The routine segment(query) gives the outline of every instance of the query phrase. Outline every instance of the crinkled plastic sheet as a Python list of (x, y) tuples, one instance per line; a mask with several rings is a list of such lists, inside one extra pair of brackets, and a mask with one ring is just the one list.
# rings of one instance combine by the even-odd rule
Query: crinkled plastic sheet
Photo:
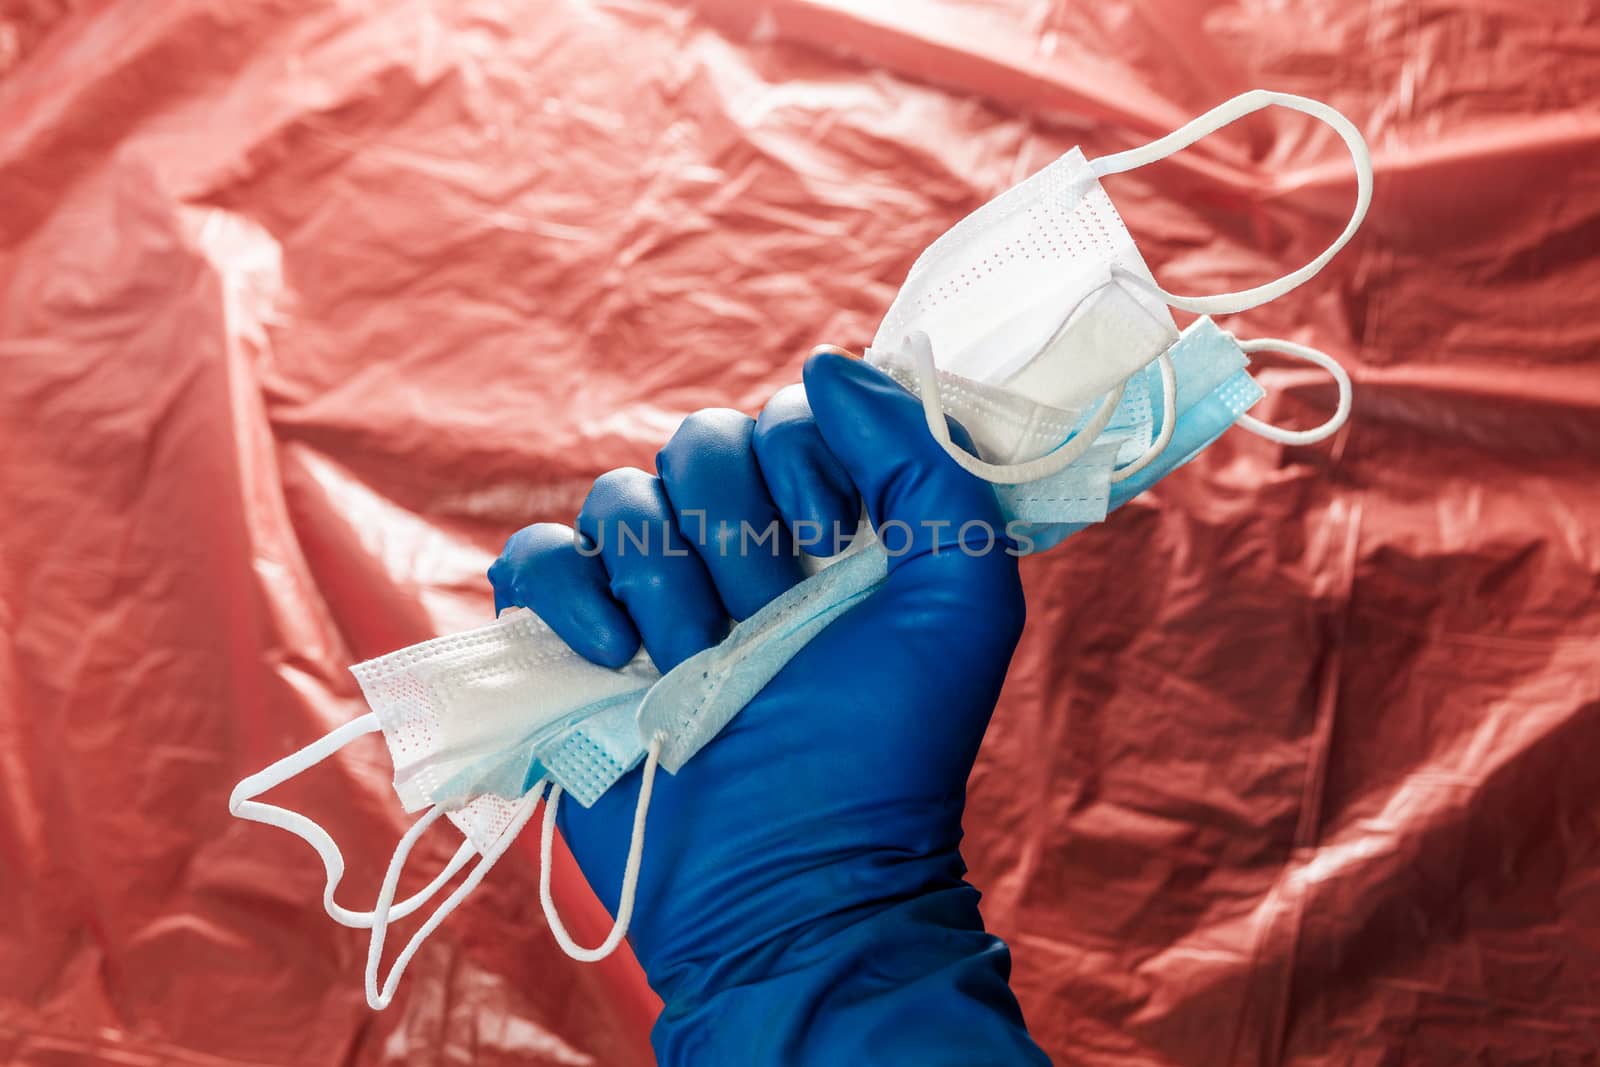
[[(1600, 543), (1600, 315), (1600, 27), (1593, 4), (1435, 0), (1200, 3), (671, 2), (54, 2), (0, 7), (0, 509), (0, 1059), (17, 1064), (645, 1063), (654, 1002), (630, 960), (584, 968), (559, 955), (538, 916), (531, 848), (509, 859), (418, 957), (395, 1009), (372, 1016), (359, 989), (365, 940), (320, 914), (320, 866), (299, 841), (227, 817), (231, 783), (361, 710), (348, 663), (490, 615), (484, 567), (512, 528), (572, 515), (595, 474), (650, 457), (684, 412), (707, 404), (756, 409), (819, 340), (862, 344), (916, 253), (955, 219), (1077, 142), (1093, 154), (1129, 147), (1258, 84), (1329, 99), (1365, 128), (1375, 153), (1378, 193), (1364, 233), (1315, 284), (1227, 325), (1317, 343), (1344, 358), (1357, 381), (1355, 418), (1331, 446), (1289, 450), (1237, 433), (1111, 521), (1026, 567), (1032, 620), (971, 790), (967, 852), (1035, 1033), (1060, 1061), (1102, 1064), (1580, 1064), (1600, 1048)], [(1336, 232), (1354, 193), (1342, 147), (1300, 115), (1266, 115), (1108, 186), (1161, 278), (1180, 292), (1239, 288), (1304, 262)], [(376, 742), (291, 791), (353, 844), (345, 900), (371, 894), (402, 825)], [(1332, 398), (1323, 380), (1267, 358), (1270, 415), (1307, 425)], [(566, 858), (559, 893), (589, 939), (604, 922)], [(422, 860), (441, 864), (453, 844), (443, 830)]]

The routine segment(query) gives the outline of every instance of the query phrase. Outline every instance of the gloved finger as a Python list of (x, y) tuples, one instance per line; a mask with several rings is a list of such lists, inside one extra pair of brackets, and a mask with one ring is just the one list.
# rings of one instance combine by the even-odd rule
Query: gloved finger
[(608, 571), (591, 543), (580, 546), (575, 530), (557, 523), (541, 523), (524, 528), (509, 538), (502, 552), (487, 572), (494, 591), (496, 614), (508, 607), (526, 607), (534, 612), (577, 653), (596, 663), (616, 669), (633, 658), (640, 646), (640, 635), (621, 604), (611, 595)]
[(752, 442), (764, 482), (799, 548), (815, 556), (826, 557), (844, 549), (856, 528), (860, 506), (851, 478), (823, 439), (802, 385), (795, 384), (782, 389), (769, 400), (757, 419)]
[(753, 419), (732, 409), (706, 409), (688, 416), (657, 456), (656, 467), (681, 533), (700, 555), (727, 610), (735, 619), (744, 619), (803, 578), (786, 528), (762, 478), (752, 446)]
[[(1008, 537), (993, 488), (959, 467), (929, 434), (921, 402), (887, 376), (864, 363), (826, 352), (809, 358), (804, 371), (806, 390), (821, 434), (860, 491), (881, 542), (890, 555), (891, 574), (932, 557), (940, 566), (925, 568), (944, 587), (988, 613), (1007, 632), (1021, 627), (1021, 598), (1013, 541)], [(971, 451), (970, 434), (950, 419), (952, 440)]]
[(601, 476), (594, 484), (578, 516), (577, 528), (598, 548), (607, 573), (612, 595), (625, 606), (653, 661), (662, 673), (721, 640), (727, 629), (727, 617), (703, 561), (681, 536), (659, 479), (637, 468), (620, 468)]

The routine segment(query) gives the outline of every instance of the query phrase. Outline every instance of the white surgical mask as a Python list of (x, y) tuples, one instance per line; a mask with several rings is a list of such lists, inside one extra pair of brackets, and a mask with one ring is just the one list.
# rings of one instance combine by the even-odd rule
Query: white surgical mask
[[(1371, 202), (1371, 164), (1359, 133), (1343, 116), (1317, 101), (1258, 90), (1234, 99), (1148, 146), (1090, 162), (1077, 148), (958, 224), (918, 258), (875, 338), (867, 358), (921, 396), (930, 432), (962, 467), (995, 484), (1005, 515), (1047, 532), (1047, 546), (1144, 488), (1197, 452), (1234, 422), (1283, 444), (1308, 444), (1336, 431), (1350, 411), (1349, 376), (1325, 354), (1284, 340), (1238, 342), (1204, 317), (1179, 337), (1168, 307), (1209, 315), (1244, 310), (1285, 293), (1316, 274), (1353, 235)], [(733, 628), (729, 638), (660, 677), (643, 655), (615, 672), (583, 660), (532, 614), (520, 608), (477, 630), (424, 643), (352, 668), (373, 711), (238, 784), (230, 799), (230, 812), (293, 832), (315, 847), (325, 866), (324, 908), (338, 923), (372, 930), (365, 985), (371, 1007), (384, 1008), (421, 941), (474, 889), (545, 799), (541, 844), (541, 902), (559, 944), (576, 959), (597, 961), (620, 945), (631, 917), (656, 766), (675, 772), (716, 735), (811, 638), (850, 605), (871, 594), (888, 571), (884, 547), (865, 535), (843, 556)], [(1357, 207), (1343, 233), (1311, 263), (1265, 286), (1207, 297), (1178, 297), (1157, 285), (1098, 180), (1162, 158), (1237, 118), (1273, 104), (1304, 112), (1332, 125), (1349, 147), (1358, 171)], [(254, 799), (366, 734), (381, 731), (394, 759), (396, 792), (406, 811), (426, 810), (398, 845), (372, 912), (351, 911), (333, 900), (345, 863), (330, 834), (304, 815)], [(616, 923), (600, 947), (575, 946), (555, 912), (548, 882), (557, 806), (563, 794), (589, 806), (640, 761), (644, 766)], [(1241, 413), (1263, 394), (1244, 371), (1247, 351), (1283, 350), (1328, 369), (1340, 386), (1337, 410), (1323, 427), (1288, 432)], [(467, 838), (434, 882), (404, 901), (393, 900), (400, 872), (420, 834), (443, 815)], [(408, 943), (380, 988), (377, 974), (388, 922), (420, 909), (476, 856), (479, 861)], [(969, 455), (949, 440), (947, 411), (971, 431), (979, 455)]]
[[(643, 652), (618, 671), (602, 667), (571, 653), (542, 620), (525, 608), (506, 610), (496, 621), (467, 632), (442, 637), (356, 665), (351, 669), (377, 719), (394, 760), (396, 790), (408, 812), (438, 805), (457, 810), (483, 795), (519, 799), (538, 776), (536, 754), (578, 724), (619, 701), (639, 700), (660, 676)], [(477, 836), (473, 844), (486, 851), (494, 840)]]

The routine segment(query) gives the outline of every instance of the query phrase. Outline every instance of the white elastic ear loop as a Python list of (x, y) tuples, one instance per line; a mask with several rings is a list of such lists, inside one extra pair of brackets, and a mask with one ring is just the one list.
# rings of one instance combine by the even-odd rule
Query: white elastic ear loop
[[(340, 849), (321, 825), (304, 815), (278, 806), (256, 801), (252, 798), (291, 779), (327, 759), (354, 740), (382, 729), (375, 713), (368, 713), (338, 728), (314, 742), (239, 782), (230, 795), (229, 811), (234, 816), (283, 829), (303, 839), (319, 854), (325, 869), (324, 909), (330, 917), (342, 925), (358, 928), (370, 927), (374, 920), (373, 912), (357, 912), (342, 907), (333, 898), (346, 868)], [(392, 908), (392, 919), (411, 914), (431, 897), (468, 862), (473, 850), (466, 844), (428, 887)]]
[(1126, 465), (1113, 471), (1108, 479), (1114, 484), (1122, 481), (1143, 469), (1168, 446), (1173, 435), (1177, 415), (1176, 410), (1177, 383), (1175, 370), (1168, 351), (1164, 350), (1157, 358), (1162, 386), (1162, 422), (1157, 437), (1140, 457)]
[(1371, 202), (1373, 174), (1370, 152), (1359, 130), (1342, 114), (1325, 103), (1300, 96), (1258, 89), (1242, 94), (1201, 115), (1169, 134), (1144, 146), (1090, 161), (1090, 168), (1097, 178), (1133, 169), (1163, 159), (1240, 118), (1270, 106), (1280, 106), (1312, 116), (1327, 124), (1343, 139), (1353, 159), (1357, 173), (1358, 191), (1356, 206), (1343, 232), (1314, 260), (1272, 282), (1239, 291), (1206, 296), (1183, 296), (1174, 294), (1142, 276), (1123, 271), (1118, 273), (1157, 295), (1171, 306), (1201, 314), (1215, 315), (1244, 311), (1287, 293), (1317, 274), (1351, 239), (1363, 221)]
[(625, 938), (634, 906), (644, 843), (646, 818), (663, 739), (658, 735), (650, 744), (643, 769), (617, 912), (612, 929), (600, 945), (590, 950), (575, 943), (558, 915), (551, 892), (551, 871), (557, 806), (563, 791), (559, 785), (553, 786), (546, 804), (541, 831), (540, 854), (540, 900), (549, 926), (559, 945), (568, 956), (580, 962), (597, 962), (611, 955)]
[(383, 1010), (391, 1003), (403, 974), (422, 944), (480, 883), (529, 821), (544, 790), (543, 778), (519, 802), (505, 830), (462, 882), (434, 911), (410, 939), (393, 964), (379, 991), (378, 970), (390, 920), (400, 917), (397, 910), (391, 907), (401, 871), (414, 845), (424, 831), (446, 811), (440, 806), (435, 806), (416, 821), (396, 848), (384, 880), (374, 912), (365, 977), (367, 1002), (373, 1010)]
[(916, 373), (926, 422), (929, 432), (946, 453), (968, 472), (990, 483), (1008, 485), (1021, 484), (1048, 477), (1066, 468), (1085, 454), (1109, 422), (1125, 391), (1126, 382), (1120, 383), (1101, 399), (1093, 417), (1076, 435), (1054, 451), (1029, 461), (1004, 465), (991, 464), (968, 453), (953, 443), (945, 416), (930, 339), (924, 331), (914, 331), (906, 338)]
[(1352, 383), (1346, 370), (1335, 360), (1325, 353), (1301, 344), (1277, 338), (1263, 338), (1239, 342), (1239, 347), (1245, 352), (1276, 351), (1305, 360), (1327, 370), (1334, 379), (1338, 388), (1338, 399), (1335, 413), (1320, 426), (1304, 431), (1287, 430), (1262, 421), (1247, 414), (1241, 414), (1237, 421), (1244, 428), (1270, 440), (1286, 445), (1306, 445), (1320, 442), (1338, 431), (1347, 421), (1352, 405)]

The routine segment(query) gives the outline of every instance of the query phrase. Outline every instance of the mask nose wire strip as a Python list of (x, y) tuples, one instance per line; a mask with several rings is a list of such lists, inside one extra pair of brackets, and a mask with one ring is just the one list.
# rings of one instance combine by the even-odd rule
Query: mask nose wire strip
[(1090, 161), (1091, 172), (1098, 178), (1140, 167), (1167, 157), (1243, 117), (1273, 105), (1304, 113), (1325, 123), (1339, 135), (1350, 152), (1357, 174), (1357, 202), (1345, 229), (1322, 253), (1300, 268), (1273, 281), (1247, 289), (1206, 296), (1182, 296), (1166, 290), (1147, 278), (1123, 270), (1118, 273), (1160, 297), (1170, 306), (1200, 314), (1216, 315), (1244, 311), (1281, 296), (1313, 277), (1349, 242), (1364, 220), (1372, 197), (1373, 171), (1369, 149), (1359, 130), (1341, 113), (1323, 102), (1299, 96), (1259, 89), (1244, 93), (1202, 114), (1171, 133), (1146, 145)]
[(1156, 438), (1141, 456), (1127, 465), (1112, 472), (1109, 479), (1112, 484), (1120, 482), (1142, 470), (1167, 447), (1173, 436), (1176, 419), (1177, 386), (1175, 369), (1167, 351), (1163, 351), (1157, 359), (1163, 396), (1161, 427)]
[(413, 935), (392, 965), (380, 991), (378, 984), (378, 971), (390, 919), (394, 917), (390, 906), (397, 888), (400, 873), (412, 848), (423, 832), (445, 812), (439, 805), (432, 808), (415, 822), (395, 850), (375, 908), (365, 976), (367, 1002), (373, 1010), (383, 1010), (391, 1003), (399, 982), (421, 945), (479, 884), (530, 820), (546, 785), (541, 779), (520, 801), (506, 830), (461, 883), (434, 911)]
[(1237, 420), (1242, 427), (1267, 439), (1286, 445), (1306, 445), (1320, 442), (1338, 431), (1347, 421), (1352, 405), (1352, 384), (1347, 371), (1332, 357), (1316, 349), (1290, 341), (1274, 338), (1263, 338), (1238, 342), (1243, 352), (1275, 351), (1304, 360), (1327, 370), (1338, 386), (1338, 399), (1335, 413), (1322, 425), (1308, 430), (1298, 431), (1283, 429), (1244, 413)]
[(1008, 465), (991, 464), (968, 453), (953, 443), (944, 412), (930, 339), (924, 331), (914, 331), (906, 338), (916, 373), (927, 427), (932, 436), (955, 462), (974, 476), (994, 484), (1021, 484), (1050, 476), (1064, 469), (1083, 456), (1108, 424), (1126, 388), (1126, 382), (1120, 383), (1101, 399), (1092, 418), (1075, 436), (1053, 451), (1032, 460)]
[[(375, 713), (366, 713), (238, 783), (229, 798), (229, 812), (237, 817), (279, 828), (301, 838), (317, 852), (325, 868), (324, 910), (334, 921), (352, 928), (368, 928), (374, 922), (374, 913), (351, 911), (333, 900), (346, 866), (339, 846), (320, 824), (300, 813), (254, 800), (257, 796), (293, 778), (325, 760), (356, 739), (382, 730)], [(401, 918), (417, 910), (462, 868), (473, 854), (470, 846), (464, 846), (428, 887), (392, 907), (391, 918)]]
[(559, 916), (551, 894), (551, 875), (553, 843), (557, 806), (563, 791), (559, 785), (552, 786), (546, 805), (541, 831), (540, 852), (540, 900), (550, 929), (563, 951), (570, 957), (581, 962), (597, 962), (611, 955), (625, 938), (631, 919), (635, 901), (645, 835), (645, 825), (663, 740), (659, 735), (651, 741), (643, 768), (630, 841), (616, 916), (612, 929), (600, 945), (592, 949), (581, 947), (574, 942)]

